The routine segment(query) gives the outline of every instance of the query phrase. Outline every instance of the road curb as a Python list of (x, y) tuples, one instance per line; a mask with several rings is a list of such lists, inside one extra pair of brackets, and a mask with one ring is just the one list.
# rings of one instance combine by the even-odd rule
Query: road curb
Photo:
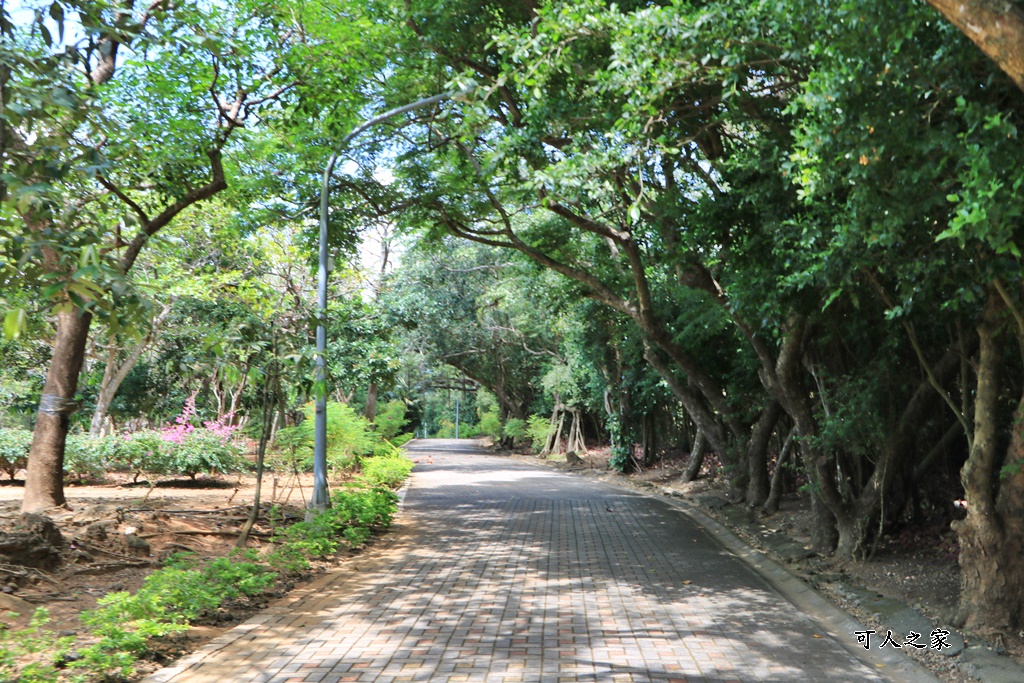
[(867, 650), (857, 643), (855, 632), (865, 630), (865, 626), (850, 615), (829, 601), (791, 572), (747, 544), (716, 520), (688, 504), (667, 496), (656, 495), (661, 499), (690, 518), (727, 550), (740, 559), (790, 602), (804, 613), (847, 651), (898, 683), (938, 683), (939, 679), (927, 669), (896, 650), (873, 649)]

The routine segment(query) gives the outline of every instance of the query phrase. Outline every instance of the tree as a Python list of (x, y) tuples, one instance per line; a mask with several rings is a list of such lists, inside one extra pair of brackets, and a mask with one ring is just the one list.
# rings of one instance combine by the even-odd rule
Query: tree
[(929, 4), (940, 12), (972, 41), (1002, 69), (1020, 89), (1024, 90), (1024, 11), (1014, 0), (927, 0)]
[(15, 25), (4, 11), (2, 155), (5, 185), (1, 188), (6, 251), (14, 256), (12, 267), (54, 305), (57, 330), (30, 455), (23, 510), (36, 511), (63, 504), (61, 469), (69, 416), (76, 408), (75, 395), (93, 318), (125, 319), (133, 306), (129, 275), (143, 247), (185, 210), (225, 190), (229, 179), (224, 160), (230, 141), (256, 110), (274, 106), (297, 78), (286, 56), (297, 37), (281, 7), (241, 2), (228, 9), (172, 6), (160, 2), (138, 9), (130, 1), (123, 4), (73, 3), (42, 5), (32, 26)]
[(502, 422), (509, 416), (525, 420), (538, 390), (534, 382), (545, 360), (557, 359), (557, 341), (550, 329), (553, 313), (537, 311), (538, 302), (528, 291), (531, 282), (505, 255), (472, 245), (462, 245), (448, 237), (435, 244), (420, 244), (405, 252), (401, 266), (388, 283), (383, 303), (393, 323), (405, 330), (406, 345), (426, 357), (428, 363), (447, 364), (487, 388), (497, 398)]

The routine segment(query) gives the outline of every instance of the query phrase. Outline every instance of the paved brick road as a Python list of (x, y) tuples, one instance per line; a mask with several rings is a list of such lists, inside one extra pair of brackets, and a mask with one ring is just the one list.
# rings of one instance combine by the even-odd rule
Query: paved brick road
[(325, 577), (287, 603), (268, 610), (174, 667), (154, 674), (148, 681), (300, 683), (431, 681), (525, 682), (814, 681), (886, 681), (827, 636), (679, 511), (661, 501), (507, 459), (473, 454), (468, 442), (420, 441), (412, 443), (411, 456), (419, 460), (395, 541), (358, 562), (359, 572), (347, 570)]

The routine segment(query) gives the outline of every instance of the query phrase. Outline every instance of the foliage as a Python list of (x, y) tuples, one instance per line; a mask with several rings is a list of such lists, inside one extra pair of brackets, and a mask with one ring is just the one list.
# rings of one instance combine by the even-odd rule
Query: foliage
[(526, 421), (518, 418), (509, 418), (506, 422), (502, 429), (503, 435), (512, 439), (517, 440), (521, 439), (527, 435), (527, 425)]
[(502, 426), (499, 415), (495, 410), (481, 414), (479, 420), (478, 425), (479, 433), (488, 436), (495, 441), (499, 440), (502, 434)]
[(71, 434), (67, 436), (65, 452), (64, 465), (65, 473), (78, 478), (100, 478), (108, 471), (110, 464), (109, 459), (110, 453), (109, 442), (91, 437), (86, 434)]
[[(358, 463), (358, 456), (370, 454), (381, 438), (374, 432), (369, 422), (348, 405), (339, 402), (327, 401), (327, 461), (330, 468), (336, 471), (354, 469)], [(301, 455), (303, 467), (308, 470), (312, 466), (315, 420), (315, 406), (311, 403), (304, 407), (303, 411), (305, 418), (297, 427), (288, 429), (293, 431), (280, 430), (278, 443), (283, 445), (282, 437), (287, 441), (288, 447), (295, 450), (296, 454)]]
[[(374, 529), (387, 527), (396, 510), (397, 496), (382, 487), (363, 488), (349, 487), (332, 495), (332, 507), (309, 523), (298, 522), (277, 533), (278, 548), (262, 558), (255, 549), (201, 563), (190, 553), (172, 555), (162, 568), (147, 576), (138, 592), (113, 592), (99, 599), (97, 608), (82, 613), (81, 619), (96, 643), (77, 649), (75, 659), (65, 664), (75, 671), (71, 680), (104, 680), (133, 675), (136, 660), (148, 652), (150, 640), (186, 630), (189, 624), (211, 617), (225, 601), (263, 594), (273, 586), (279, 571), (300, 571), (308, 566), (308, 559), (327, 556), (337, 551), (340, 541), (354, 548), (364, 544)], [(59, 679), (58, 666), (74, 641), (74, 637), (59, 638), (41, 628), (49, 618), (45, 608), (38, 609), (28, 628), (17, 630), (0, 627), (0, 678), (23, 682), (50, 683)], [(275, 523), (277, 511), (271, 510), (271, 523)]]
[[(452, 420), (442, 419), (438, 428), (435, 434), (435, 438), (446, 439), (455, 438), (456, 431), (455, 430), (455, 424)], [(463, 433), (460, 424), (460, 437)]]
[(543, 448), (553, 429), (550, 419), (541, 415), (531, 415), (528, 419), (525, 426), (525, 434), (530, 440), (535, 453), (539, 453)]
[(136, 480), (140, 473), (145, 472), (159, 473), (163, 470), (164, 460), (162, 453), (168, 448), (168, 444), (162, 437), (161, 433), (155, 430), (142, 430), (128, 435), (120, 436), (112, 435), (104, 438), (117, 440), (117, 446), (114, 454), (113, 465), (116, 469), (120, 469), (135, 473)]
[(124, 677), (132, 673), (134, 660), (147, 651), (149, 639), (186, 630), (187, 624), (212, 613), (226, 600), (263, 593), (273, 584), (276, 574), (253, 562), (256, 554), (250, 553), (243, 559), (219, 558), (200, 568), (187, 568), (188, 560), (180, 557), (172, 559), (168, 566), (149, 575), (136, 593), (119, 592), (108, 594), (99, 600), (97, 609), (82, 613), (82, 621), (100, 641), (79, 651), (81, 657), (71, 665), (102, 676), (114, 672)]
[(187, 434), (179, 441), (165, 446), (165, 452), (159, 472), (166, 474), (182, 474), (194, 479), (198, 473), (225, 473), (236, 472), (249, 467), (242, 455), (243, 448), (231, 440), (226, 440), (214, 431), (207, 429), (197, 429)]
[(24, 429), (0, 427), (0, 471), (7, 473), (11, 479), (14, 479), (16, 472), (25, 467), (32, 440), (32, 432)]
[(347, 487), (332, 494), (331, 498), (332, 506), (309, 521), (298, 522), (278, 532), (274, 539), (280, 546), (268, 558), (272, 566), (291, 571), (300, 570), (308, 566), (308, 559), (326, 557), (338, 551), (340, 538), (353, 548), (360, 546), (370, 537), (372, 528), (389, 526), (392, 517), (397, 509), (397, 496), (387, 489), (378, 487), (370, 488)]
[(404, 433), (396, 436), (390, 440), (394, 446), (399, 448), (415, 438), (415, 435), (411, 433)]
[(401, 453), (393, 455), (379, 455), (360, 459), (361, 471), (360, 477), (371, 486), (382, 486), (390, 488), (399, 488), (412, 470), (413, 463)]
[(395, 400), (378, 407), (374, 420), (374, 428), (381, 437), (386, 440), (391, 440), (400, 433), (406, 424), (406, 414), (407, 408), (404, 402), (399, 400)]
[(14, 629), (4, 624), (0, 626), (0, 680), (24, 683), (55, 683), (59, 677), (58, 665), (70, 647), (75, 637), (58, 637), (52, 632), (42, 628), (49, 620), (49, 612), (45, 607), (38, 607), (34, 613), (28, 626), (21, 629)]

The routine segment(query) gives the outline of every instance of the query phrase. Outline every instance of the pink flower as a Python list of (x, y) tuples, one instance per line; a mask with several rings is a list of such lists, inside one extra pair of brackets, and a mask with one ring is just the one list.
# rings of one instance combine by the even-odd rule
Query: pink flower
[(161, 437), (164, 441), (181, 444), (188, 434), (194, 430), (194, 428), (189, 420), (195, 413), (195, 399), (198, 393), (198, 389), (189, 396), (186, 401), (181, 414), (175, 418), (175, 425), (164, 426), (161, 430)]

